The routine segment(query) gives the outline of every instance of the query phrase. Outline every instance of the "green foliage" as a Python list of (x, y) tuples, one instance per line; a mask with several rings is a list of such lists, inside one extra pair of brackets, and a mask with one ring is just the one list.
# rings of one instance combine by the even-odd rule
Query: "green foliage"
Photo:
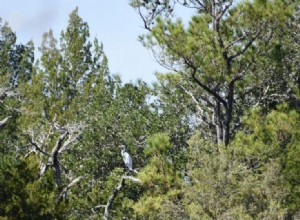
[[(102, 45), (97, 39), (91, 40), (87, 23), (82, 20), (76, 8), (70, 15), (68, 25), (57, 41), (52, 30), (43, 35), (43, 41), (40, 47), (41, 57), (33, 66), (33, 43), (17, 44), (15, 34), (8, 25), (0, 23), (0, 124), (0, 167), (0, 219), (103, 219), (105, 206), (114, 195), (108, 214), (114, 219), (291, 219), (299, 210), (300, 205), (299, 158), (300, 149), (299, 104), (299, 13), (295, 11), (299, 1), (261, 0), (238, 2), (232, 5), (227, 0), (214, 5), (212, 1), (183, 1), (182, 6), (197, 9), (188, 23), (170, 16), (181, 1), (151, 1), (133, 0), (132, 6), (138, 8), (149, 34), (141, 38), (144, 45), (155, 50), (159, 62), (173, 72), (157, 75), (157, 82), (150, 86), (142, 81), (123, 83), (120, 77), (109, 73), (108, 62)], [(134, 172), (126, 172), (119, 148), (121, 144), (126, 144), (126, 150), (132, 156)]]
[(7, 23), (3, 24), (0, 18), (0, 121), (8, 119), (4, 126), (0, 126), (1, 133), (0, 134), (0, 151), (7, 153), (12, 150), (14, 144), (18, 143), (16, 122), (18, 117), (20, 114), (20, 95), (17, 89), (19, 86), (30, 81), (31, 77), (33, 58), (34, 57), (33, 52), (34, 50), (32, 42), (29, 42), (25, 45), (16, 43), (16, 36)]
[(39, 48), (42, 54), (41, 59), (41, 67), (38, 65), (38, 73), (43, 79), (42, 91), (45, 101), (43, 109), (48, 120), (52, 120), (55, 114), (62, 120), (73, 120), (82, 116), (86, 108), (90, 105), (93, 98), (105, 86), (103, 82), (108, 75), (107, 59), (103, 51), (103, 47), (96, 39), (91, 44), (89, 37), (89, 28), (86, 22), (81, 19), (78, 14), (78, 9), (75, 9), (70, 15), (68, 27), (61, 34), (60, 43), (60, 47), (57, 46), (57, 41), (53, 35), (52, 30), (44, 34), (41, 47)]
[(33, 42), (29, 42), (25, 45), (16, 43), (17, 38), (15, 34), (11, 29), (7, 23), (2, 24), (2, 20), (0, 20), (0, 68), (1, 86), (7, 86), (11, 85), (16, 86), (23, 82), (28, 82), (31, 78), (32, 65), (34, 56), (33, 51), (34, 51)]
[(298, 198), (299, 193), (297, 189), (299, 184), (296, 176), (299, 172), (297, 159), (294, 157), (297, 155), (299, 143), (299, 112), (293, 110), (289, 110), (285, 104), (279, 110), (271, 112), (268, 116), (264, 118), (257, 113), (253, 112), (247, 121), (248, 128), (251, 132), (250, 135), (241, 134), (237, 135), (237, 141), (247, 145), (247, 148), (239, 144), (235, 148), (235, 152), (238, 154), (248, 162), (249, 166), (255, 166), (258, 172), (265, 169), (264, 163), (268, 164), (270, 160), (277, 160), (279, 168), (283, 175), (284, 183), (281, 188), (290, 191), (290, 193), (286, 199), (291, 212), (295, 210), (300, 206)]
[(19, 160), (17, 161), (8, 156), (1, 156), (0, 196), (1, 201), (0, 210), (0, 217), (10, 219), (51, 219), (55, 218), (59, 219), (63, 219), (63, 211), (66, 206), (57, 205), (57, 201), (55, 186), (51, 180), (51, 174), (49, 173), (44, 178), (40, 179), (37, 178), (37, 166), (35, 158), (31, 157), (26, 160)]
[(148, 164), (139, 172), (138, 177), (142, 182), (144, 190), (143, 195), (133, 207), (136, 213), (141, 218), (152, 219), (155, 217), (161, 219), (169, 219), (173, 217), (179, 217), (183, 215), (180, 210), (176, 210), (181, 206), (180, 202), (180, 198), (182, 195), (181, 186), (182, 188), (182, 178), (180, 172), (176, 171), (174, 168), (177, 161), (173, 161), (171, 157), (168, 154), (172, 146), (167, 135), (162, 133), (152, 135), (148, 140), (144, 153), (150, 157)]
[(149, 156), (155, 156), (155, 154), (165, 155), (171, 148), (172, 146), (170, 142), (169, 141), (169, 137), (162, 133), (159, 133), (152, 136), (152, 137), (147, 140), (147, 146), (145, 149), (145, 154)]
[[(287, 215), (287, 208), (284, 203), (289, 191), (284, 186), (285, 183), (282, 174), (282, 168), (276, 159), (269, 161), (263, 164), (263, 169), (258, 172), (257, 167), (252, 167), (235, 153), (235, 148), (218, 148), (200, 139), (196, 136), (190, 141), (191, 147), (189, 165), (189, 183), (186, 189), (186, 199), (187, 208), (193, 219), (226, 219), (230, 218), (257, 219), (263, 219), (267, 218), (276, 219)], [(249, 148), (251, 145), (242, 144), (244, 148)]]
[[(283, 38), (290, 38), (294, 33), (287, 34), (284, 30), (288, 30), (288, 24), (297, 9), (297, 4), (280, 0), (270, 1), (249, 1), (237, 2), (229, 1), (217, 3), (210, 1), (151, 1), (133, 0), (131, 5), (137, 9), (149, 33), (141, 38), (143, 45), (154, 51), (159, 64), (180, 74), (182, 78), (181, 85), (191, 84), (186, 91), (180, 91), (191, 95), (197, 104), (200, 115), (198, 116), (200, 120), (207, 121), (209, 135), (215, 142), (229, 144), (241, 122), (240, 119), (249, 107), (259, 104), (265, 107), (266, 112), (272, 109), (272, 105), (280, 103), (287, 99), (291, 99), (295, 92), (290, 90), (296, 85), (294, 72), (284, 70), (289, 64), (298, 62), (296, 57), (298, 53), (294, 50), (289, 50), (289, 56), (275, 45), (282, 45), (282, 49), (288, 45), (293, 45), (297, 47), (297, 43), (291, 41), (283, 43)], [(170, 16), (171, 11), (179, 6), (196, 9), (188, 24), (186, 24), (180, 19)], [(264, 88), (267, 83), (269, 88)], [(283, 29), (278, 32), (278, 28)]]
[(172, 168), (177, 161), (172, 161), (170, 153), (170, 144), (168, 136), (160, 133), (149, 138), (145, 152), (150, 158), (148, 164), (140, 171), (138, 176), (143, 183), (144, 190), (143, 195), (133, 207), (138, 218), (147, 219), (170, 219), (175, 216), (181, 219), (272, 219), (287, 218), (295, 213), (299, 207), (298, 182), (296, 177), (299, 173), (299, 168), (296, 157), (299, 144), (299, 113), (293, 110), (288, 110), (286, 106), (282, 106), (280, 110), (274, 111), (265, 117), (259, 110), (253, 110), (250, 116), (243, 119), (245, 130), (237, 134), (231, 145), (226, 147), (214, 144), (207, 140), (202, 139), (200, 133), (195, 133), (190, 140), (187, 153), (188, 161), (184, 178), (177, 171)]

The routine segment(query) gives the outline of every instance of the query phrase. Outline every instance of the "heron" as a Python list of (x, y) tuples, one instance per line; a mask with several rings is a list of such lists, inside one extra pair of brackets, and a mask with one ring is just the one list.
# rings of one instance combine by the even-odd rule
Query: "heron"
[(122, 145), (121, 148), (121, 154), (124, 162), (127, 168), (131, 171), (133, 171), (132, 166), (132, 158), (129, 154), (129, 153), (125, 151), (125, 145)]

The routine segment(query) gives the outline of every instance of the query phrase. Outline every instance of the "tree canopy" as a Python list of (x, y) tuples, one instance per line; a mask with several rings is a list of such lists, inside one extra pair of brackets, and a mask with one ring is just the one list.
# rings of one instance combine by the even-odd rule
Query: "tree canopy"
[[(110, 72), (108, 58), (105, 53), (103, 44), (97, 39), (91, 39), (88, 24), (80, 17), (78, 7), (70, 13), (68, 24), (58, 37), (50, 30), (44, 33), (42, 43), (38, 46), (40, 57), (34, 58), (34, 43), (18, 44), (16, 35), (6, 22), (0, 22), (0, 219), (207, 219), (297, 219), (300, 215), (300, 166), (298, 156), (300, 152), (300, 86), (299, 1), (267, 0), (239, 1), (203, 0), (131, 0), (130, 4), (141, 18), (147, 33), (139, 38), (142, 45), (152, 51), (158, 63), (168, 69), (168, 73), (156, 73), (157, 81), (150, 85), (138, 78), (135, 82), (123, 82), (119, 76)], [(133, 157), (133, 171), (128, 170), (122, 160), (120, 145), (126, 145), (126, 151)], [(190, 20), (186, 22), (175, 14), (182, 7), (191, 10)]]

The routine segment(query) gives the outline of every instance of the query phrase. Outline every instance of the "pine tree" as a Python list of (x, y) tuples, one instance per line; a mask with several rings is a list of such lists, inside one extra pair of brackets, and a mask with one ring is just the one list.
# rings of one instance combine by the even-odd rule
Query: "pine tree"
[[(266, 81), (270, 81), (274, 76), (274, 72), (270, 71), (266, 74), (261, 71), (256, 71), (260, 68), (267, 69), (265, 62), (262, 67), (260, 63), (266, 61), (267, 53), (274, 48), (273, 42), (279, 39), (274, 34), (278, 26), (286, 28), (285, 24), (294, 12), (296, 4), (282, 1), (249, 1), (239, 3), (231, 1), (150, 1), (132, 0), (131, 5), (136, 8), (144, 23), (145, 28), (149, 30), (149, 34), (141, 38), (144, 45), (153, 50), (159, 63), (165, 67), (179, 73), (182, 77), (184, 85), (191, 81), (198, 88), (194, 91), (189, 91), (198, 102), (198, 106), (204, 114), (201, 120), (209, 119), (209, 127), (213, 128), (206, 131), (211, 133), (218, 144), (229, 144), (236, 131), (240, 126), (240, 119), (246, 110), (245, 106), (253, 106), (258, 103), (268, 95), (265, 86)], [(179, 6), (196, 9), (188, 25), (184, 24), (182, 20), (172, 18), (173, 9)], [(277, 88), (278, 82), (269, 84), (274, 92)], [(292, 74), (286, 72), (287, 78), (292, 79)]]

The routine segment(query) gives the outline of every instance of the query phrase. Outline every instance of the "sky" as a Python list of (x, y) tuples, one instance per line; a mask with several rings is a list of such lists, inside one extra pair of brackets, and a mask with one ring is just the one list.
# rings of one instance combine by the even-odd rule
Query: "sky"
[(59, 39), (61, 31), (67, 27), (69, 15), (78, 5), (79, 10), (79, 14), (89, 25), (92, 39), (95, 37), (103, 43), (105, 52), (109, 60), (109, 66), (111, 74), (119, 74), (125, 82), (134, 81), (141, 79), (149, 83), (155, 82), (155, 71), (166, 72), (168, 71), (157, 64), (153, 56), (149, 50), (143, 47), (141, 43), (137, 40), (138, 36), (146, 32), (142, 26), (142, 21), (136, 12), (129, 5), (127, 0), (0, 0), (0, 16), (3, 20), (8, 22), (12, 29), (16, 32), (19, 43), (25, 43), (33, 39), (36, 49), (40, 46), (43, 33), (49, 31), (50, 27), (54, 31), (55, 37)]

